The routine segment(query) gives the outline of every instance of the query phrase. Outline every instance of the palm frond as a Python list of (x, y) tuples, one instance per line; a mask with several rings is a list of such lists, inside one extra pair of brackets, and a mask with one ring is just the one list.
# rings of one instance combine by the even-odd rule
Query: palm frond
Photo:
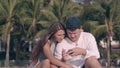
[(100, 25), (98, 26), (93, 30), (93, 34), (96, 38), (98, 40), (102, 39), (100, 38), (105, 38), (106, 36), (106, 26), (104, 25)]
[(36, 36), (35, 34), (34, 39), (42, 37), (45, 33), (46, 31), (46, 29), (44, 29), (36, 33)]
[(3, 29), (2, 32), (2, 37), (4, 42), (6, 43), (7, 41), (8, 34), (10, 34), (11, 26), (10, 27), (10, 22), (8, 22), (7, 24), (6, 22), (6, 26), (5, 24), (2, 29)]

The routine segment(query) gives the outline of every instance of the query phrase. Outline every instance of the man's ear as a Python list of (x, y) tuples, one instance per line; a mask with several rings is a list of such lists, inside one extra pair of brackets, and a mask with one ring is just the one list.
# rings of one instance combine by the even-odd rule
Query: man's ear
[(80, 27), (80, 32), (84, 32), (85, 31), (81, 28)]
[(80, 31), (83, 32), (84, 32), (84, 30), (82, 26), (80, 26)]

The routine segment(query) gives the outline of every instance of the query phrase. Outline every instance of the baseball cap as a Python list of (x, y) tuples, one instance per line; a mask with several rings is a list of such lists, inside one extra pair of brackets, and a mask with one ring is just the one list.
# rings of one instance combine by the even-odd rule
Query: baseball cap
[(80, 29), (81, 23), (80, 19), (77, 17), (71, 17), (67, 19), (66, 22), (66, 29), (72, 30), (72, 31), (76, 29)]

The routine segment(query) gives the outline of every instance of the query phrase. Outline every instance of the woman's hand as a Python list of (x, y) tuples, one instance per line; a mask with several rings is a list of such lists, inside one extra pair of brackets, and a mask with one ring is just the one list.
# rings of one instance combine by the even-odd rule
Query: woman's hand
[(66, 52), (64, 48), (62, 51), (62, 61), (65, 62), (66, 62), (68, 58), (68, 54)]
[[(64, 48), (62, 51), (62, 61), (65, 62), (68, 60), (69, 55), (65, 50)], [(66, 67), (59, 67), (62, 68), (74, 68), (72, 66), (68, 65), (64, 66)]]

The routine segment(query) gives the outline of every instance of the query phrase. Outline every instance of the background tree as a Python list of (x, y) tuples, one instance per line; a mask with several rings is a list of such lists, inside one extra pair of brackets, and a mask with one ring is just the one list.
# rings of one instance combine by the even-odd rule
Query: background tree
[(25, 26), (25, 25), (28, 26), (27, 28), (25, 27), (25, 31), (27, 35), (26, 35), (28, 39), (33, 39), (34, 36), (36, 32), (40, 30), (41, 29), (43, 29), (43, 27), (40, 23), (40, 22), (42, 18), (41, 14), (42, 16), (41, 11), (44, 6), (44, 0), (25, 0), (23, 1), (24, 13), (20, 16), (22, 16), (22, 18), (24, 25)]
[(21, 1), (15, 0), (0, 0), (0, 10), (1, 8), (0, 13), (0, 18), (3, 18), (4, 20), (4, 25), (2, 27), (2, 37), (4, 38), (2, 38), (4, 41), (6, 45), (6, 57), (5, 66), (8, 67), (9, 65), (9, 53), (10, 49), (9, 51), (10, 45), (11, 32), (14, 30), (14, 24), (18, 22), (16, 22), (17, 11), (19, 11), (18, 8), (19, 8), (18, 3)]
[[(75, 3), (70, 0), (51, 0), (52, 3), (49, 5), (49, 8), (46, 8), (43, 12), (43, 13), (47, 20), (52, 21), (58, 21), (62, 23), (65, 23), (65, 21), (68, 17), (73, 16), (77, 16), (75, 15), (79, 16), (81, 12), (82, 7), (78, 4)], [(50, 11), (45, 11), (48, 10)]]
[[(93, 7), (91, 6), (86, 9), (87, 10), (89, 11), (84, 12), (83, 17), (84, 22), (90, 20), (94, 21), (98, 21), (99, 23), (99, 25), (95, 28), (94, 29), (93, 31), (92, 29), (93, 34), (99, 38), (96, 38), (100, 40), (100, 36), (102, 39), (102, 36), (105, 36), (103, 38), (107, 38), (107, 47), (108, 45), (107, 49), (108, 47), (107, 51), (108, 65), (109, 68), (110, 64), (110, 52), (111, 46), (110, 48), (111, 44), (110, 44), (112, 40), (112, 38), (116, 35), (114, 33), (114, 29), (113, 25), (115, 25), (115, 20), (114, 22), (116, 15), (116, 8), (118, 4), (116, 3), (119, 1), (115, 0), (117, 1), (113, 1), (111, 0), (112, 1), (108, 0), (103, 0), (99, 2), (98, 1), (93, 3), (92, 5), (97, 7)], [(88, 25), (91, 25), (91, 23), (88, 23)], [(104, 27), (106, 30), (106, 31), (103, 29)], [(94, 4), (97, 3), (97, 5)], [(94, 24), (93, 22), (92, 24)], [(102, 32), (99, 32), (100, 31)]]

